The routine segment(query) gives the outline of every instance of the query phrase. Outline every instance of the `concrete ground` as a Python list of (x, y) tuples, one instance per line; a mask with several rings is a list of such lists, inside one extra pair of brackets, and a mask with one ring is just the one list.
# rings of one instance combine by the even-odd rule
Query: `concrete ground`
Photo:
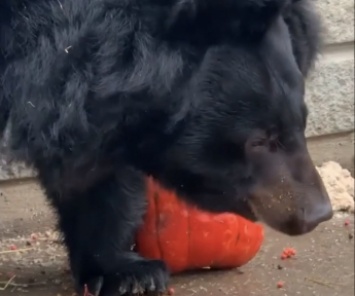
[[(350, 296), (354, 295), (354, 215), (337, 214), (332, 221), (320, 226), (316, 231), (304, 237), (290, 238), (279, 234), (267, 229), (265, 242), (257, 257), (248, 264), (238, 270), (222, 271), (207, 271), (182, 275), (174, 277), (171, 284), (175, 289), (175, 296), (223, 296), (227, 295), (252, 296)], [(21, 209), (21, 219), (13, 219), (14, 212), (2, 211), (7, 207), (2, 204), (0, 226), (0, 295), (29, 296), (73, 296), (72, 284), (67, 266), (65, 253), (53, 228), (53, 217), (49, 214), (41, 199), (35, 199), (39, 194), (38, 188), (25, 182), (21, 185), (11, 186), (0, 186), (3, 200), (10, 194), (12, 199), (7, 202), (16, 201), (17, 196), (26, 194), (27, 206)], [(285, 261), (279, 259), (284, 247), (293, 247), (298, 251), (295, 258)], [(284, 281), (284, 287), (280, 289), (276, 286), (279, 281)], [(350, 222), (346, 227), (345, 221)]]

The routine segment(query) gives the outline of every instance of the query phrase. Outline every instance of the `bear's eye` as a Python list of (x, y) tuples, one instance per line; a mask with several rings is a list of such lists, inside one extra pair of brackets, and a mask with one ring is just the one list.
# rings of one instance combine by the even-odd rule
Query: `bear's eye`
[(268, 141), (266, 140), (268, 139), (262, 138), (254, 140), (251, 144), (253, 148), (254, 147), (266, 146)]
[(266, 137), (262, 137), (254, 139), (251, 144), (254, 148), (262, 147), (266, 147), (267, 148), (272, 152), (276, 152), (278, 149), (280, 145), (280, 143), (277, 135), (275, 134), (271, 134)]

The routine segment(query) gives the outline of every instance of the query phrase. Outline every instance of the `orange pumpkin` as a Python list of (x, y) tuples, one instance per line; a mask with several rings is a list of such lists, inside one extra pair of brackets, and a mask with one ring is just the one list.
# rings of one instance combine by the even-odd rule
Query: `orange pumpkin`
[(234, 214), (213, 214), (202, 211), (178, 199), (174, 193), (165, 189), (152, 179), (148, 177), (147, 184), (148, 208), (143, 225), (138, 232), (136, 243), (136, 249), (144, 257), (164, 260), (172, 273), (205, 268), (217, 269), (232, 268), (242, 266), (252, 259), (260, 249), (264, 236), (263, 227)]

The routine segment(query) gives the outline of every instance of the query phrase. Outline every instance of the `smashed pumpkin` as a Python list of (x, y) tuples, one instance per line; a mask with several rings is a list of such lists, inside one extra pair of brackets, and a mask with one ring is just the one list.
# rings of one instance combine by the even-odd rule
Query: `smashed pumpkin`
[(143, 257), (154, 259), (160, 259), (166, 262), (172, 274), (185, 271), (205, 268), (220, 269), (240, 267), (252, 259), (260, 249), (264, 236), (263, 227), (234, 214), (213, 214), (202, 211), (180, 200), (175, 193), (165, 189), (152, 179), (147, 177), (147, 188), (148, 208), (143, 226), (139, 229), (136, 241), (136, 249)]

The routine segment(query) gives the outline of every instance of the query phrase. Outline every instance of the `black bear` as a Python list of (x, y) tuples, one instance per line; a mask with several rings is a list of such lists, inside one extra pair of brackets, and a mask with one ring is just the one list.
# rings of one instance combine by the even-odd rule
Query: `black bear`
[(136, 229), (142, 221), (146, 205), (144, 177), (150, 175), (168, 188), (175, 190), (185, 200), (213, 212), (234, 212), (252, 220), (260, 220), (285, 234), (300, 235), (312, 231), (318, 224), (331, 218), (332, 210), (328, 196), (307, 151), (305, 136), (307, 110), (304, 99), (305, 80), (315, 61), (321, 43), (319, 19), (309, 0), (0, 0), (0, 134), (8, 127), (9, 145), (14, 157), (34, 167), (48, 198), (58, 213), (59, 225), (67, 247), (72, 271), (78, 290), (87, 285), (94, 295), (104, 296), (162, 292), (167, 288), (168, 272), (163, 262), (142, 258), (130, 250)]

